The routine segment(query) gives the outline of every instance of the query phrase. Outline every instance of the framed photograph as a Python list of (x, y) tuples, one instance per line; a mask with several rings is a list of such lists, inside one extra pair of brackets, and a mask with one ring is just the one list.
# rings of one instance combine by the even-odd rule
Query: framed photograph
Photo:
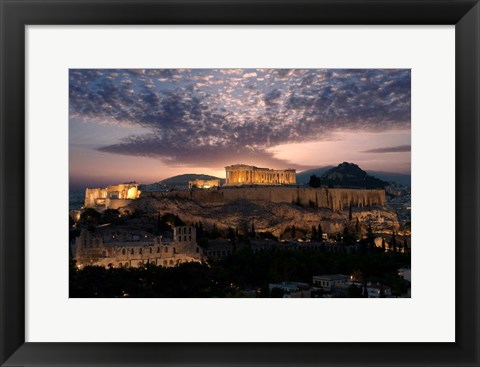
[(477, 1), (378, 1), (222, 2), (144, 1), (2, 1), (1, 74), (1, 255), (0, 362), (2, 366), (39, 365), (372, 365), (479, 366), (479, 244), (478, 239), (479, 179), (480, 6)]

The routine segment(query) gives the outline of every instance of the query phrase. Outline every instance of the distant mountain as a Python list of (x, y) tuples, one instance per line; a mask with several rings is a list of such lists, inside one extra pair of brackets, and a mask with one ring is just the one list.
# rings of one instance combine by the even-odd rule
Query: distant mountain
[(162, 185), (169, 186), (188, 186), (189, 182), (197, 179), (201, 180), (205, 180), (220, 179), (221, 184), (223, 184), (225, 180), (217, 177), (203, 174), (182, 174), (165, 179), (157, 183)]
[(335, 167), (333, 166), (326, 166), (324, 167), (323, 167), (307, 170), (296, 174), (296, 181), (298, 184), (307, 183), (309, 182), (311, 176), (314, 175), (321, 177), (324, 173), (333, 168)]
[(379, 171), (366, 171), (368, 174), (376, 177), (384, 181), (390, 182), (394, 182), (394, 183), (407, 186), (411, 186), (411, 175), (407, 174), (396, 173)]
[[(368, 175), (373, 176), (383, 181), (389, 182), (393, 182), (402, 185), (411, 186), (411, 175), (391, 172), (375, 171), (368, 170), (365, 171)], [(310, 176), (315, 175), (321, 177), (328, 171), (335, 167), (332, 166), (324, 166), (326, 167), (321, 167), (304, 171), (296, 174), (298, 184), (308, 183), (310, 179)]]
[(353, 163), (344, 162), (336, 167), (332, 168), (323, 174), (320, 178), (321, 184), (323, 185), (335, 187), (344, 187), (361, 188), (374, 189), (383, 188), (388, 185), (388, 183), (377, 178), (369, 175), (357, 165)]

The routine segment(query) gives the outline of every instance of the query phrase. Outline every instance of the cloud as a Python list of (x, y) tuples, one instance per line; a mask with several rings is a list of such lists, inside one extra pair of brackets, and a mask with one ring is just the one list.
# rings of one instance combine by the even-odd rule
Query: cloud
[(406, 152), (410, 152), (411, 150), (411, 145), (399, 145), (401, 146), (386, 147), (378, 148), (364, 151), (361, 153), (391, 153)]
[(71, 69), (70, 74), (69, 105), (70, 119), (113, 125), (144, 127), (152, 132), (145, 135), (133, 135), (114, 144), (101, 147), (100, 151), (122, 154), (158, 157), (173, 164), (187, 164), (198, 159), (217, 161), (216, 155), (222, 155), (222, 159), (231, 161), (249, 154), (257, 155), (259, 159), (268, 161), (272, 159), (266, 149), (282, 144), (315, 141), (327, 139), (336, 131), (347, 130), (378, 132), (393, 129), (408, 129), (410, 125), (410, 69), (364, 69), (360, 70), (336, 69), (197, 69), (145, 70)]

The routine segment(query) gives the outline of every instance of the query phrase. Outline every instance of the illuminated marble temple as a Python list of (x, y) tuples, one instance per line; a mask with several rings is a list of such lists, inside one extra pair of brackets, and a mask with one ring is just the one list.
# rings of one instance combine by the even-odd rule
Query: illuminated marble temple
[(225, 186), (256, 185), (292, 185), (296, 183), (296, 173), (295, 169), (276, 170), (267, 168), (262, 168), (254, 166), (242, 164), (237, 164), (225, 167), (226, 171), (226, 181)]

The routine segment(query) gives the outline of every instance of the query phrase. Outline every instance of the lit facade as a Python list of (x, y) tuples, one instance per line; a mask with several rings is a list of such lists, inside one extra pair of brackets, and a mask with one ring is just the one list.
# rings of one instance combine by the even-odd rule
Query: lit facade
[(226, 171), (226, 186), (253, 185), (291, 185), (296, 183), (296, 173), (295, 169), (276, 170), (241, 164), (238, 164), (225, 167)]
[(84, 208), (109, 209), (117, 209), (120, 207), (128, 205), (130, 200), (136, 199), (140, 196), (141, 192), (138, 188), (139, 184), (134, 183), (130, 184), (109, 185), (105, 188), (87, 188), (85, 194)]
[(207, 189), (220, 186), (220, 181), (219, 179), (205, 180), (195, 179), (197, 180), (189, 181), (189, 187), (190, 189), (195, 188), (203, 189)]
[(149, 264), (158, 266), (169, 267), (178, 265), (189, 262), (203, 262), (206, 258), (203, 249), (197, 245), (196, 238), (196, 228), (189, 226), (183, 226), (174, 228), (174, 240), (171, 242), (162, 242), (162, 237), (157, 237), (143, 241), (131, 241), (105, 242), (103, 238), (97, 235), (84, 230), (76, 239), (74, 257), (79, 268), (90, 265), (106, 267), (141, 267)]

